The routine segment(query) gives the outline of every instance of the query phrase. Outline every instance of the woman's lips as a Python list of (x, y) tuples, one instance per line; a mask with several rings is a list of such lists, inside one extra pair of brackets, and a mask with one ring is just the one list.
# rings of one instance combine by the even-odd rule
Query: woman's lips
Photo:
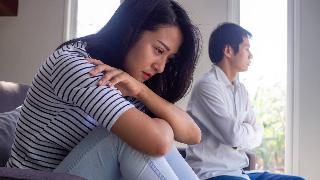
[(143, 73), (143, 77), (146, 81), (147, 80), (151, 77), (151, 74), (144, 72)]

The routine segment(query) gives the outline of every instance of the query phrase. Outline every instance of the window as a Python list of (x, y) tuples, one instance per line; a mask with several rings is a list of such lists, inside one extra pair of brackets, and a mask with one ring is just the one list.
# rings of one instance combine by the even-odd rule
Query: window
[(112, 16), (120, 4), (120, 0), (89, 0), (91, 1), (85, 0), (78, 0), (77, 22), (77, 26), (76, 37), (79, 37), (94, 33), (95, 33), (105, 25)]
[(257, 169), (262, 169), (280, 173), (284, 172), (285, 152), (285, 124), (287, 117), (287, 0), (270, 0), (266, 1), (246, 0), (240, 0), (240, 25), (250, 31), (253, 35), (251, 42), (251, 50), (253, 54), (252, 62), (248, 72), (240, 74), (240, 78), (247, 88), (255, 111), (257, 120), (263, 123), (265, 129), (263, 142), (261, 146), (255, 149), (255, 153), (258, 157), (258, 162)]
[(91, 1), (85, 0), (66, 0), (66, 13), (67, 15), (65, 25), (66, 29), (65, 31), (65, 35), (64, 39), (67, 40), (74, 38), (83, 36), (95, 33), (103, 27), (108, 21), (112, 16), (120, 4), (120, 0), (89, 0)]

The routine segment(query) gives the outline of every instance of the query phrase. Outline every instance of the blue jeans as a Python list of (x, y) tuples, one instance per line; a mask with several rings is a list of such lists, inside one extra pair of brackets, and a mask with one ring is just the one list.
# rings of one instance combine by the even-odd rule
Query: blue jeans
[(111, 180), (124, 179), (159, 180), (157, 179), (166, 180), (164, 179), (173, 180), (179, 179), (188, 180), (194, 180), (198, 178), (191, 168), (181, 156), (175, 147), (164, 157), (154, 157), (146, 155), (132, 148), (124, 142), (117, 136), (103, 128), (99, 127), (94, 130), (72, 150), (69, 154), (59, 165), (53, 172), (60, 172), (72, 174), (87, 178), (89, 180)]
[[(296, 176), (287, 175), (281, 174), (275, 174), (267, 172), (263, 172), (259, 173), (250, 173), (246, 174), (250, 177), (251, 180), (304, 180), (304, 178)], [(245, 180), (245, 179), (241, 177), (231, 176), (216, 176), (218, 177), (213, 177), (206, 180)]]

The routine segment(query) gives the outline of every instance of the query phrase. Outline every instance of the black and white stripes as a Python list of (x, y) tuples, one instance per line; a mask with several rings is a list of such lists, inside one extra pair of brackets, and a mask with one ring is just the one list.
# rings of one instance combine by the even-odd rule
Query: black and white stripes
[(10, 158), (6, 166), (12, 167), (38, 169), (50, 171), (55, 168), (74, 147), (96, 126), (103, 126), (110, 130), (113, 125), (122, 113), (130, 108), (136, 106), (139, 110), (144, 110), (143, 104), (133, 98), (124, 98), (117, 89), (104, 86), (97, 86), (97, 82), (102, 77), (102, 73), (92, 78), (88, 73), (95, 65), (89, 63), (85, 58), (89, 57), (85, 50), (86, 43), (81, 42), (77, 42), (73, 44), (65, 46), (57, 50), (44, 62), (35, 76), (31, 88), (28, 93), (23, 105)]

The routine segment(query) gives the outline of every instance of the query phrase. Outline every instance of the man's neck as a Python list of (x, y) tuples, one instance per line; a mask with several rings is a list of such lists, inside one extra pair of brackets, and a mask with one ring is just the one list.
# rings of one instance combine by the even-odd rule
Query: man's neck
[(221, 62), (216, 65), (225, 73), (225, 74), (232, 85), (234, 85), (234, 83), (237, 77), (238, 72), (234, 71), (229, 64), (225, 63), (225, 61), (221, 61)]

